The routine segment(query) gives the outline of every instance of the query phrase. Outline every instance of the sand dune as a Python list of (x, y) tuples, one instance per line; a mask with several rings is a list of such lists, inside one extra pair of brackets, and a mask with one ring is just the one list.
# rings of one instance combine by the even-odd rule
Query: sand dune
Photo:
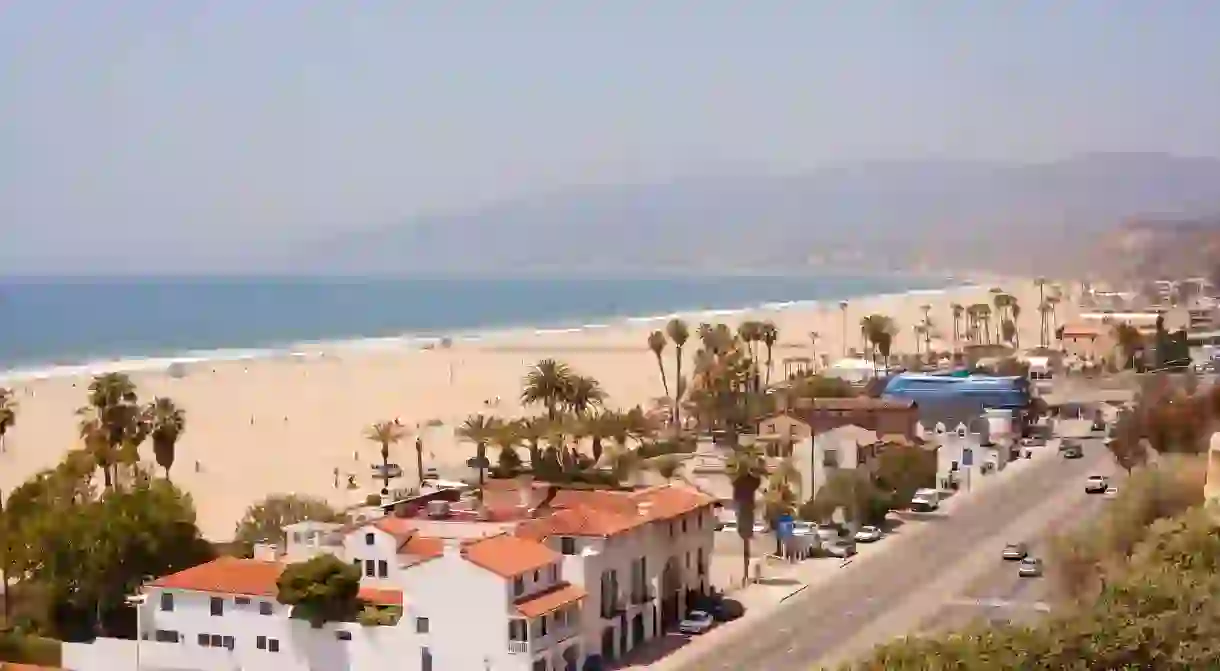
[[(371, 481), (370, 464), (379, 461), (377, 446), (362, 438), (363, 428), (374, 421), (397, 418), (410, 427), (440, 419), (442, 426), (421, 429), (427, 464), (454, 473), (473, 452), (472, 446), (457, 443), (452, 430), (466, 415), (479, 412), (509, 416), (526, 412), (517, 402), (522, 375), (540, 358), (555, 357), (600, 380), (610, 395), (609, 406), (628, 407), (663, 394), (655, 360), (645, 343), (647, 334), (664, 323), (602, 327), (579, 332), (520, 333), (476, 342), (457, 342), (445, 349), (395, 351), (337, 347), (318, 356), (190, 364), (183, 378), (161, 372), (137, 372), (132, 375), (143, 397), (170, 396), (188, 412), (188, 428), (179, 445), (173, 480), (194, 496), (203, 532), (215, 540), (228, 539), (247, 504), (271, 492), (293, 492), (324, 496), (338, 504), (354, 502), (379, 486)], [(892, 316), (901, 328), (894, 350), (913, 350), (912, 326), (922, 319), (921, 304), (932, 304), (932, 319), (947, 339), (951, 333), (950, 304), (989, 301), (986, 287), (864, 298), (850, 301), (845, 322), (837, 304), (706, 317), (690, 316), (692, 333), (700, 321), (774, 320), (779, 330), (774, 376), (781, 376), (781, 358), (826, 353), (836, 359), (843, 350), (845, 329), (848, 347), (859, 347), (859, 319), (876, 311)], [(73, 411), (84, 403), (88, 377), (13, 381), (21, 411), (0, 460), (0, 489), (6, 492), (39, 469), (53, 465), (68, 450), (78, 445)], [(1022, 343), (1038, 343), (1037, 288), (1029, 281), (1009, 281), (996, 284), (1020, 299)], [(416, 480), (412, 439), (395, 448), (391, 459), (404, 467), (406, 485)], [(345, 482), (348, 473), (356, 475), (360, 491), (333, 486), (336, 468)], [(815, 349), (808, 335), (812, 330), (820, 334)], [(672, 381), (672, 348), (665, 356)], [(145, 459), (152, 461), (151, 447), (143, 448)]]

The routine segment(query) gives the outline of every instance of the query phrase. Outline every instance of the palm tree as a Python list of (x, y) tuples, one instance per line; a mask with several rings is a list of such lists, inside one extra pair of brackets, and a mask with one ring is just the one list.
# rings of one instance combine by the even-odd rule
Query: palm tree
[(625, 418), (618, 413), (610, 410), (603, 410), (592, 412), (581, 418), (582, 434), (588, 436), (591, 441), (592, 456), (595, 463), (599, 461), (603, 452), (604, 441), (613, 438), (617, 433), (620, 425), (625, 425)]
[[(792, 457), (788, 457), (779, 462), (771, 472), (767, 480), (764, 501), (766, 511), (765, 516), (774, 530), (780, 517), (785, 514), (791, 514), (795, 509), (801, 493), (801, 474)], [(776, 537), (776, 555), (782, 554), (781, 540), (777, 532)]]
[(78, 425), (78, 434), (84, 443), (86, 452), (92, 459), (96, 467), (102, 469), (104, 486), (105, 490), (110, 490), (114, 485), (114, 474), (112, 470), (115, 466), (117, 459), (116, 449), (111, 443), (105, 426), (96, 408), (86, 406), (77, 410), (77, 414), (80, 419)]
[(395, 421), (382, 421), (369, 426), (365, 432), (365, 437), (369, 440), (380, 445), (380, 452), (382, 460), (381, 476), (383, 480), (383, 487), (380, 493), (384, 496), (389, 494), (389, 466), (390, 446), (396, 444), (405, 438), (408, 430)]
[(12, 390), (0, 387), (0, 452), (4, 452), (6, 448), (5, 443), (7, 431), (15, 425), (18, 407), (18, 403)]
[(520, 430), (521, 420), (506, 421), (497, 422), (491, 441), (499, 450), (498, 461), (499, 468), (506, 471), (514, 471), (520, 467), (521, 461), (516, 449), (522, 442)]
[(185, 411), (177, 406), (169, 397), (156, 397), (146, 409), (155, 459), (158, 465), (163, 468), (166, 480), (171, 480), (170, 471), (175, 460), (177, 443), (186, 427), (186, 418)]
[(569, 411), (578, 415), (582, 415), (596, 407), (601, 407), (607, 395), (594, 377), (577, 375), (569, 378), (564, 393), (563, 401)]
[(842, 316), (842, 356), (846, 357), (847, 353), (847, 341), (848, 321), (847, 312), (849, 304), (845, 299), (839, 302), (839, 306)]
[(682, 375), (682, 351), (689, 338), (689, 329), (685, 321), (675, 318), (669, 321), (666, 327), (666, 333), (675, 346), (675, 392), (673, 396), (673, 420), (676, 430), (681, 430), (680, 404), (685, 392), (686, 383)]
[(542, 404), (547, 410), (547, 416), (550, 421), (555, 421), (560, 407), (568, 397), (571, 381), (574, 375), (567, 365), (553, 359), (542, 359), (526, 374), (520, 399), (523, 405)]
[(773, 348), (778, 339), (778, 330), (775, 324), (770, 321), (762, 323), (761, 332), (761, 339), (766, 348), (767, 357), (766, 360), (766, 379), (765, 386), (769, 387), (773, 364)]
[(532, 417), (520, 421), (517, 432), (529, 451), (531, 469), (537, 469), (542, 460), (542, 451), (540, 445), (541, 440), (551, 434), (550, 426), (552, 422), (545, 417)]
[(756, 349), (756, 344), (762, 341), (762, 322), (748, 320), (741, 323), (738, 328), (737, 337), (745, 346), (750, 359), (751, 375), (751, 388), (757, 390), (760, 382), (759, 365), (759, 359)]
[(726, 461), (725, 471), (732, 483), (734, 504), (736, 509), (737, 529), (743, 544), (743, 586), (749, 578), (750, 544), (753, 534), (757, 491), (767, 475), (765, 459), (754, 445), (733, 445), (733, 450)]
[(140, 406), (136, 388), (130, 377), (122, 373), (106, 373), (94, 377), (89, 386), (88, 406), (78, 411), (79, 416), (96, 418), (109, 448), (106, 455), (110, 460), (110, 486), (115, 484), (114, 477), (118, 475), (117, 469), (118, 463), (126, 463), (134, 466), (138, 464), (138, 448), (148, 434), (149, 427), (145, 417), (144, 408)]
[(1013, 346), (1020, 348), (1020, 343), (1019, 319), (1021, 312), (1021, 307), (1018, 301), (1015, 297), (1011, 297), (1011, 301), (1009, 307), (1009, 312), (1013, 326)]
[(953, 331), (954, 351), (956, 352), (959, 347), (959, 341), (961, 337), (961, 332), (960, 323), (965, 310), (963, 305), (956, 303), (951, 303), (951, 309), (953, 324)]
[(417, 470), (417, 475), (418, 483), (421, 493), (424, 483), (424, 445), (421, 436), (417, 436), (414, 445)]
[(469, 416), (455, 431), (456, 437), (475, 444), (476, 448), (475, 458), (468, 460), (468, 465), (478, 470), (478, 499), (482, 504), (486, 470), (491, 466), (486, 456), (487, 443), (494, 438), (498, 427), (498, 421), (481, 414), (475, 414)]
[(892, 319), (885, 315), (873, 314), (864, 318), (861, 322), (861, 327), (865, 338), (869, 345), (874, 367), (876, 373), (876, 355), (879, 350), (887, 367), (892, 339), (896, 332), (896, 327)]
[(1040, 347), (1045, 348), (1049, 346), (1049, 336), (1047, 315), (1048, 311), (1043, 309), (1046, 304), (1045, 297), (1045, 288), (1047, 281), (1045, 277), (1037, 277), (1034, 282), (1039, 290), (1040, 337), (1039, 342)]
[(658, 330), (651, 333), (648, 337), (648, 345), (655, 357), (666, 397), (670, 395), (666, 374), (662, 358), (662, 354), (667, 344), (667, 340), (665, 334)]
[(969, 310), (973, 313), (973, 318), (976, 344), (990, 343), (991, 339), (990, 319), (991, 315), (991, 309), (989, 305), (985, 303), (977, 303), (970, 306)]

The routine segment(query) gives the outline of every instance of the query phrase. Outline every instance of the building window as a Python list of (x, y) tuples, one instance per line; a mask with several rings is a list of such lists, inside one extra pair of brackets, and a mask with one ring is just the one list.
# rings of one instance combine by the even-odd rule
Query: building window
[(162, 611), (172, 612), (174, 609), (174, 601), (173, 594), (169, 592), (162, 592), (160, 596), (160, 607)]
[(543, 615), (538, 621), (539, 625), (540, 636), (545, 636), (548, 634), (549, 620), (550, 619), (547, 615)]
[(557, 564), (552, 564), (549, 569), (550, 579), (553, 583), (558, 580), (559, 568)]
[(514, 595), (518, 596), (524, 593), (524, 579), (520, 576), (516, 576), (513, 581), (513, 591)]
[(422, 634), (429, 633), (429, 619), (426, 617), (416, 617), (416, 632)]
[(181, 638), (179, 632), (170, 630), (156, 630), (154, 634), (154, 640), (158, 642), (179, 643)]
[(533, 574), (533, 582), (535, 583), (539, 583), (541, 579), (541, 575), (539, 570), (535, 570)]
[(280, 642), (276, 639), (272, 638), (268, 640), (268, 652), (278, 653), (280, 649)]
[(335, 632), (335, 639), (342, 641), (349, 641), (352, 639), (352, 635), (350, 631), (343, 630), (339, 630)]
[(222, 616), (223, 614), (224, 599), (219, 597), (210, 597), (210, 611), (212, 616)]
[(701, 510), (698, 514), (697, 519), (697, 526), (699, 530), (702, 530), (704, 526), (704, 511)]
[(685, 568), (689, 569), (690, 567), (690, 559), (691, 557), (689, 552), (686, 552), (685, 555), (684, 562)]
[(668, 526), (668, 532), (671, 539), (675, 536), (675, 524), (671, 521)]
[(260, 650), (265, 650), (267, 646), (267, 637), (261, 635), (256, 637), (256, 648)]
[(197, 641), (198, 645), (204, 647), (209, 647), (209, 635), (205, 633), (200, 633), (202, 634), (198, 634)]
[(511, 619), (509, 622), (509, 640), (516, 641), (523, 641), (527, 640), (527, 624), (526, 620), (520, 619)]
[(218, 648), (223, 646), (223, 637), (220, 635), (213, 635), (215, 634), (209, 636), (210, 640), (209, 644), (211, 648), (212, 647)]
[(365, 560), (365, 577), (375, 577), (375, 560)]
[(365, 534), (365, 545), (371, 546), (375, 544), (375, 534), (370, 532)]
[(378, 577), (383, 578), (388, 578), (388, 560), (378, 560)]
[(704, 551), (701, 547), (697, 551), (697, 574), (702, 577), (705, 573), (705, 568)]
[(420, 665), (421, 671), (433, 671), (432, 656), (429, 649), (425, 647), (426, 648), (421, 648), (421, 663)]
[(222, 646), (229, 650), (233, 650), (235, 647), (235, 638), (232, 636), (222, 636)]
[(548, 671), (548, 661), (546, 658), (542, 658), (534, 661), (532, 668), (532, 671)]
[(576, 555), (576, 547), (575, 538), (571, 537), (560, 537), (561, 553), (565, 555)]
[(265, 601), (261, 601), (259, 604), (259, 609), (260, 615), (266, 615), (268, 616), (273, 614), (273, 606), (271, 602)]
[(687, 533), (688, 529), (687, 520), (686, 518), (683, 518), (681, 522), (681, 530), (683, 534)]
[(234, 600), (236, 605), (248, 605), (251, 601), (249, 597), (237, 596)]

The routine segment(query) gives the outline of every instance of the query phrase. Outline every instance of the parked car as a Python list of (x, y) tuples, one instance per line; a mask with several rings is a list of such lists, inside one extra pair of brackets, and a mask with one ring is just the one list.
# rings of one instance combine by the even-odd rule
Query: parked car
[(1083, 449), (1079, 442), (1073, 441), (1070, 444), (1065, 438), (1064, 445), (1061, 445), (1060, 451), (1064, 459), (1078, 459), (1083, 457)]
[(933, 511), (939, 508), (939, 504), (940, 494), (938, 490), (926, 488), (916, 490), (910, 504), (910, 509), (918, 511)]
[(694, 604), (694, 609), (711, 614), (715, 622), (726, 622), (735, 620), (743, 616), (746, 608), (738, 601), (719, 594), (713, 594), (709, 596), (698, 597)]
[(1091, 494), (1104, 494), (1110, 486), (1108, 480), (1105, 476), (1095, 475), (1090, 475), (1085, 482), (1085, 492)]
[(429, 480), (439, 480), (440, 478), (438, 470), (435, 468), (427, 468), (425, 471), (424, 479)]
[(878, 527), (872, 526), (863, 526), (858, 530), (854, 536), (856, 542), (870, 543), (880, 540), (882, 537), (882, 532)]
[(711, 614), (705, 611), (699, 610), (692, 610), (687, 615), (679, 624), (679, 629), (682, 633), (698, 635), (706, 632), (714, 626), (715, 620)]
[(805, 521), (793, 521), (792, 532), (794, 536), (803, 536), (816, 533), (817, 527), (813, 523)]
[(1041, 559), (1028, 556), (1020, 560), (1018, 568), (1018, 575), (1021, 577), (1040, 577), (1043, 573), (1043, 564)]
[(1007, 544), (1002, 552), (1003, 559), (1012, 561), (1025, 559), (1028, 555), (1028, 549), (1026, 544), (1021, 542), (1016, 542)]
[(755, 522), (752, 529), (754, 534), (762, 534), (770, 531), (766, 524), (759, 522)]
[(736, 533), (737, 531), (737, 525), (736, 521), (727, 521), (722, 523), (720, 527), (720, 531)]
[(844, 559), (855, 555), (857, 551), (855, 543), (839, 541), (829, 543), (825, 547), (825, 551), (829, 556)]
[(1105, 498), (1110, 499), (1117, 498), (1118, 494), (1118, 488), (1113, 486), (1108, 486), (1104, 493)]
[(382, 477), (397, 478), (402, 476), (403, 471), (400, 465), (395, 463), (389, 463), (387, 464), (375, 464), (371, 465), (371, 469), (378, 478)]

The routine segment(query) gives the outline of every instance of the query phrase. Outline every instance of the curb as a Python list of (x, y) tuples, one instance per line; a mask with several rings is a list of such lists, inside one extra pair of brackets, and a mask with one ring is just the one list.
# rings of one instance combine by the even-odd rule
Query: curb
[(801, 586), (779, 600), (779, 603), (782, 603), (791, 598), (799, 594), (811, 586), (808, 584), (802, 584)]

